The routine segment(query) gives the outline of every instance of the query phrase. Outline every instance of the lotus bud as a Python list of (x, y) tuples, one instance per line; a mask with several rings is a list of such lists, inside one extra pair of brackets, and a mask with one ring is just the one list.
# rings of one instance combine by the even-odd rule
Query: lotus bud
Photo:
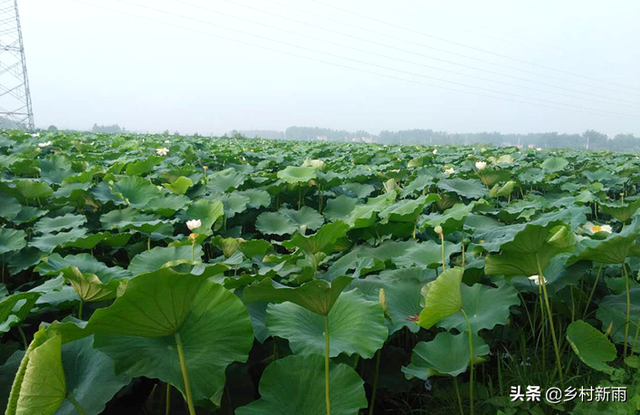
[(380, 289), (379, 292), (379, 301), (382, 307), (385, 317), (389, 322), (391, 324), (392, 324), (392, 320), (390, 315), (389, 312), (386, 301), (386, 295), (384, 289)]
[(605, 333), (605, 336), (608, 337), (610, 336), (612, 329), (613, 321), (611, 321)]
[(303, 235), (305, 235), (308, 227), (307, 225), (300, 225), (300, 233)]
[(439, 225), (437, 225), (434, 229), (434, 230), (438, 235), (442, 235), (443, 231), (442, 227)]

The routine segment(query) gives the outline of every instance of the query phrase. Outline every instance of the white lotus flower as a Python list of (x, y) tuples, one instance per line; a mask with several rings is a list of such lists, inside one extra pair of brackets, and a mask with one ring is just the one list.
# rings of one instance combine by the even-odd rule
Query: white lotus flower
[(170, 144), (171, 141), (169, 140), (165, 140), (164, 143), (166, 144)]
[(590, 232), (592, 234), (594, 234), (600, 232), (604, 232), (608, 234), (612, 233), (612, 227), (609, 225), (595, 225), (594, 223), (590, 222), (586, 222), (584, 226), (584, 228)]
[(534, 147), (534, 145), (533, 144), (529, 144), (528, 147), (529, 149), (533, 149)]
[(33, 133), (32, 132), (31, 137), (40, 137), (40, 133)]
[(195, 220), (190, 220), (186, 221), (186, 225), (188, 228), (191, 231), (202, 226), (202, 224), (201, 220), (197, 219), (198, 220), (194, 219)]
[(540, 151), (543, 149), (539, 147), (538, 148), (537, 146), (536, 151)]
[(540, 275), (534, 275), (527, 278), (532, 281), (538, 286), (543, 282), (546, 283), (546, 279), (543, 277), (538, 276)]
[(444, 173), (447, 174), (453, 174), (455, 172), (454, 168), (445, 168), (445, 169)]
[(433, 152), (434, 155), (436, 155), (438, 151), (437, 149), (434, 149)]
[(165, 156), (168, 154), (169, 150), (169, 149), (165, 147), (162, 147), (155, 150), (158, 155)]
[(43, 148), (47, 147), (52, 145), (52, 141), (48, 141), (46, 142), (40, 143), (39, 142), (38, 147)]
[(475, 167), (479, 170), (481, 171), (485, 169), (487, 167), (487, 163), (484, 161), (479, 161), (475, 163)]

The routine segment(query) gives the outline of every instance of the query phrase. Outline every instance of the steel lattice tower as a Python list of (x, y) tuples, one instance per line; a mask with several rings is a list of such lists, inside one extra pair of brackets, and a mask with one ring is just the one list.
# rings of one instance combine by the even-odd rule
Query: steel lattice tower
[(13, 122), (29, 130), (34, 130), (34, 122), (25, 57), (17, 0), (0, 0), (0, 116)]

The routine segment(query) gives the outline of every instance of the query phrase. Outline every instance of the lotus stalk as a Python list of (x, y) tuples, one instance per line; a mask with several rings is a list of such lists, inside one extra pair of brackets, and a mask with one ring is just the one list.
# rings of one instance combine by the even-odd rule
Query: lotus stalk
[(536, 260), (539, 273), (540, 283), (548, 316), (548, 321), (555, 352), (557, 368), (562, 388), (564, 388), (563, 370), (561, 360), (560, 351), (553, 321), (553, 315), (548, 297), (546, 286), (546, 281), (542, 271), (538, 254), (536, 254)]
[(474, 397), (473, 393), (474, 373), (474, 359), (473, 344), (472, 340), (473, 336), (472, 329), (470, 322), (466, 313), (462, 307), (460, 310), (462, 313), (465, 320), (467, 326), (469, 346), (470, 362), (469, 360), (470, 378), (469, 390), (470, 398), (470, 414), (473, 415), (474, 413)]
[(626, 269), (626, 265), (624, 261), (622, 264), (622, 269), (623, 277), (625, 281), (626, 307), (625, 329), (624, 336), (623, 357), (626, 357), (628, 352), (628, 339), (630, 323), (630, 295), (629, 278)]
[(182, 341), (179, 333), (177, 331), (175, 334), (176, 345), (179, 357), (180, 364), (185, 388), (185, 393), (188, 407), (190, 415), (196, 415), (196, 413), (193, 401), (191, 389), (189, 381), (188, 374), (186, 366)]
[(327, 415), (331, 415), (330, 392), (330, 372), (329, 368), (330, 358), (329, 360), (330, 346), (329, 321), (328, 314), (324, 315), (325, 335), (325, 397), (326, 409)]

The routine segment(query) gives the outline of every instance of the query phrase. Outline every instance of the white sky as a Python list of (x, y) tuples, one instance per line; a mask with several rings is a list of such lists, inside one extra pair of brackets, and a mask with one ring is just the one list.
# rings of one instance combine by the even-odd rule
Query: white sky
[[(61, 128), (90, 129), (93, 124), (118, 124), (131, 130), (160, 132), (166, 129), (183, 133), (221, 134), (232, 129), (283, 129), (293, 125), (369, 131), (427, 128), (456, 132), (581, 132), (591, 128), (610, 134), (640, 132), (640, 54), (637, 43), (640, 38), (640, 2), (636, 0), (518, 0), (386, 0), (28, 0), (19, 4), (36, 125), (45, 128), (52, 123)], [(541, 105), (518, 103), (430, 86), (423, 83)], [(136, 17), (95, 7), (87, 3), (141, 16)], [(138, 7), (134, 3), (167, 11), (172, 15)], [(328, 6), (339, 7), (359, 14), (352, 14)]]

